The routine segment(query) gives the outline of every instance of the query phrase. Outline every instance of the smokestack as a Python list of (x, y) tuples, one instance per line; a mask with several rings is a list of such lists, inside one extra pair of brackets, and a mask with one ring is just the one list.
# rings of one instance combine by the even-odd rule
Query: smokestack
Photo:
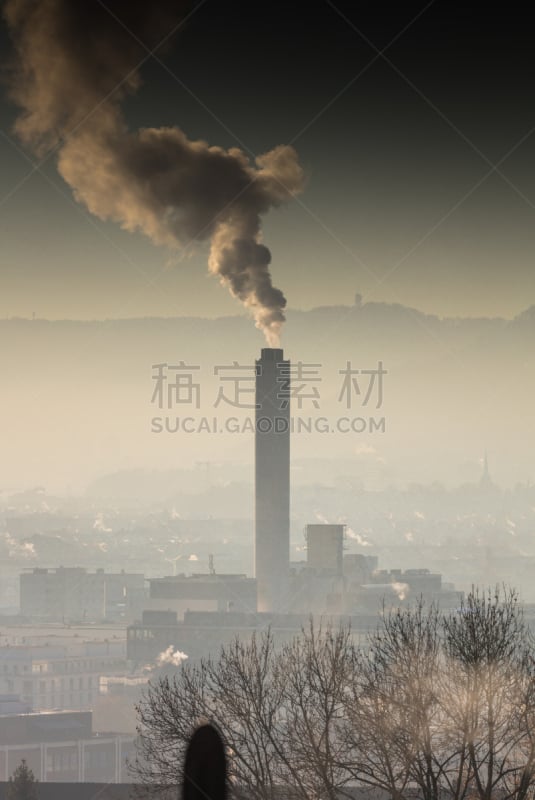
[(290, 402), (290, 360), (284, 360), (283, 350), (276, 348), (262, 348), (260, 359), (256, 360), (256, 415), (255, 438), (255, 573), (257, 581), (257, 611), (284, 612), (288, 610), (289, 562), (289, 516)]

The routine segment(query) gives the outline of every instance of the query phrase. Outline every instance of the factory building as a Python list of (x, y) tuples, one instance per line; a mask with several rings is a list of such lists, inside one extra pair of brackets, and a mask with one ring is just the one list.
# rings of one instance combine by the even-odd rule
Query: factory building
[(99, 694), (99, 683), (102, 676), (122, 674), (126, 668), (124, 642), (91, 641), (76, 644), (18, 645), (1, 647), (0, 652), (0, 694), (17, 695), (34, 710), (54, 709), (58, 708), (81, 709), (90, 709)]
[(327, 572), (337, 575), (341, 575), (343, 570), (343, 550), (345, 526), (341, 524), (307, 524), (305, 532), (305, 536), (307, 544), (307, 568), (322, 572)]
[(130, 625), (127, 630), (127, 658), (135, 668), (146, 665), (157, 665), (161, 655), (171, 647), (188, 655), (188, 663), (210, 655), (217, 655), (222, 645), (228, 644), (237, 636), (243, 639), (249, 639), (254, 632), (259, 633), (270, 628), (277, 641), (285, 641), (295, 636), (308, 621), (308, 614), (300, 615), (248, 612), (187, 611), (180, 620), (175, 612), (145, 611), (140, 622)]
[(170, 576), (161, 578), (149, 579), (149, 601), (146, 609), (175, 611), (180, 615), (189, 610), (208, 611), (233, 611), (250, 612), (256, 610), (256, 580), (248, 577), (244, 574), (220, 574), (214, 573)]
[(0, 727), (2, 734), (0, 741), (0, 781), (7, 781), (24, 758), (39, 782), (72, 782), (95, 781), (113, 783), (121, 783), (129, 780), (127, 760), (135, 756), (135, 736), (115, 733), (97, 735), (93, 733), (91, 712), (62, 711), (39, 713), (18, 713), (2, 714), (0, 701)]
[[(301, 613), (275, 613), (207, 612), (191, 611), (185, 613), (183, 619), (178, 619), (175, 612), (144, 612), (142, 620), (127, 628), (127, 657), (134, 669), (149, 665), (158, 666), (161, 655), (172, 648), (188, 655), (188, 664), (210, 655), (217, 656), (222, 645), (227, 645), (237, 637), (247, 642), (253, 634), (260, 635), (269, 629), (277, 646), (291, 640), (310, 624), (310, 608)], [(357, 641), (365, 636), (366, 632), (377, 625), (377, 612), (364, 615), (348, 616), (330, 615), (322, 616), (322, 624), (332, 623), (337, 624), (343, 621), (351, 623), (353, 638)]]
[(144, 574), (138, 573), (106, 573), (102, 568), (92, 572), (80, 567), (60, 567), (51, 569), (43, 568), (34, 568), (20, 574), (20, 610), (23, 617), (53, 621), (78, 622), (115, 621), (130, 621), (138, 616), (146, 597)]

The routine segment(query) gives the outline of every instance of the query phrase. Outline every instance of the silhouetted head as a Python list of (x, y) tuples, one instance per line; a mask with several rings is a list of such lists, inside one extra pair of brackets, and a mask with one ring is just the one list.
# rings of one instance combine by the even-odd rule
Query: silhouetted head
[(227, 791), (225, 750), (221, 736), (214, 726), (210, 724), (205, 724), (196, 729), (191, 738), (185, 755), (182, 795), (183, 800), (226, 800)]

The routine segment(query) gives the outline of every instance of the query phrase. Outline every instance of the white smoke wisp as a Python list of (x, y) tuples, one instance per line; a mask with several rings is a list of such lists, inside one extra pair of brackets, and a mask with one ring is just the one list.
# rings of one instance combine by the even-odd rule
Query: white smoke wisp
[(357, 532), (352, 529), (349, 525), (346, 525), (346, 530), (345, 528), (347, 538), (351, 539), (357, 542), (360, 546), (364, 547), (368, 547), (372, 546), (370, 541), (366, 539)]
[(7, 532), (4, 536), (8, 550), (8, 558), (29, 559), (36, 558), (37, 554), (35, 546), (32, 542), (24, 541), (19, 541), (12, 536)]
[(100, 512), (96, 515), (93, 525), (93, 530), (98, 531), (105, 533), (112, 533), (112, 528), (106, 525), (104, 518), (104, 514)]
[(184, 661), (188, 659), (188, 655), (179, 650), (175, 650), (171, 644), (168, 648), (160, 653), (157, 658), (157, 666), (161, 666), (165, 664), (168, 664), (179, 667)]
[(394, 591), (400, 601), (404, 601), (407, 597), (409, 592), (409, 586), (407, 583), (397, 582), (392, 582), (391, 586), (393, 591)]
[(72, 188), (75, 198), (101, 219), (115, 221), (128, 231), (142, 232), (156, 244), (178, 249), (192, 242), (210, 241), (209, 269), (249, 311), (271, 347), (278, 344), (287, 299), (273, 284), (269, 268), (271, 253), (261, 240), (261, 216), (272, 208), (278, 207), (303, 191), (304, 175), (293, 147), (281, 145), (255, 159), (254, 165), (241, 149), (209, 146), (205, 141), (190, 141), (178, 127), (146, 128), (134, 133), (128, 130), (120, 105), (125, 96), (140, 87), (138, 65), (149, 49), (154, 48), (180, 21), (180, 2), (166, 0), (153, 4), (140, 0), (109, 0), (105, 5), (67, 0), (7, 0), (3, 10), (18, 54), (11, 73), (11, 96), (23, 110), (15, 126), (19, 138), (41, 156), (57, 148), (59, 173)]

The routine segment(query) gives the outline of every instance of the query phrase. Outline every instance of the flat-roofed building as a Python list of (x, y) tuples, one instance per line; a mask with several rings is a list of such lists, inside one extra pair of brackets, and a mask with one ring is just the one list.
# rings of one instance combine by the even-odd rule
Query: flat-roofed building
[(105, 641), (96, 641), (65, 645), (57, 644), (33, 646), (29, 645), (6, 646), (0, 649), (0, 694), (17, 695), (34, 710), (62, 708), (75, 709), (90, 709), (98, 695), (100, 678), (104, 676), (123, 674), (126, 668), (126, 649), (124, 640), (119, 642)]
[(81, 567), (58, 567), (53, 569), (45, 568), (35, 568), (23, 572), (20, 576), (20, 612), (24, 617), (54, 621), (98, 622), (103, 620), (114, 621), (123, 620), (128, 623), (139, 614), (146, 598), (145, 577), (140, 573), (107, 573), (102, 569), (91, 572)]
[(345, 526), (341, 524), (307, 524), (305, 534), (307, 545), (307, 566), (319, 572), (327, 572), (341, 576), (343, 567), (343, 550)]
[(58, 711), (50, 712), (17, 714), (0, 716), (0, 781), (7, 781), (24, 758), (38, 781), (72, 782), (101, 781), (116, 783), (128, 781), (129, 777), (127, 759), (134, 755), (135, 737), (116, 733), (97, 735), (93, 733), (91, 712)]
[(149, 600), (147, 607), (153, 610), (174, 610), (180, 615), (187, 611), (227, 611), (250, 612), (256, 611), (256, 580), (243, 574), (219, 574), (213, 573), (171, 576), (149, 580)]

